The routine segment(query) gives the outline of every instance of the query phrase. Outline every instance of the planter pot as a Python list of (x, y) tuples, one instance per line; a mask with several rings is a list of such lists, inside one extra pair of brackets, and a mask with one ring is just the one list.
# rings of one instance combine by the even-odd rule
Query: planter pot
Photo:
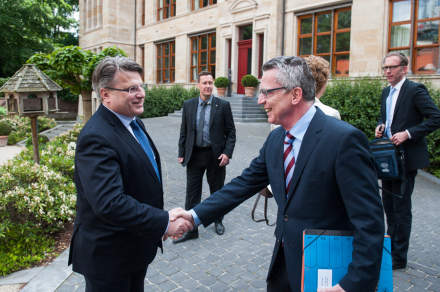
[(254, 96), (255, 88), (256, 87), (244, 87), (245, 91), (245, 96), (248, 97), (252, 97)]
[(8, 136), (0, 136), (0, 147), (7, 146)]
[(219, 97), (225, 97), (226, 88), (217, 88), (217, 92)]

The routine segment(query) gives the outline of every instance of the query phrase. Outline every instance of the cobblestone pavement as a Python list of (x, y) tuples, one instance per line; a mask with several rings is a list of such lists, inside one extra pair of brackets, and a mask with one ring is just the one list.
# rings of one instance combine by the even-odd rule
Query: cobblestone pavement
[[(262, 223), (258, 224), (252, 221), (250, 214), (256, 197), (253, 197), (225, 216), (224, 223), (226, 230), (224, 235), (218, 236), (215, 232), (212, 225), (206, 228), (199, 228), (200, 238), (176, 245), (169, 240), (164, 243), (164, 254), (158, 252), (157, 257), (149, 267), (145, 281), (145, 291), (265, 291), (266, 285), (265, 281), (274, 243), (273, 228)], [(440, 186), (419, 177), (416, 180), (416, 189), (413, 195), (413, 230), (410, 249), (408, 268), (394, 272), (394, 291), (440, 291), (440, 237), (438, 228), (440, 203)], [(181, 119), (171, 117), (161, 117), (143, 120), (161, 155), (166, 210), (184, 206), (186, 182), (186, 169), (179, 165), (177, 158), (177, 148)], [(239, 174), (258, 153), (270, 130), (269, 123), (237, 123), (237, 142), (233, 157), (227, 168), (226, 183)], [(84, 278), (74, 272), (57, 291), (60, 292), (85, 291)], [(276, 207), (272, 198), (269, 207), (269, 214), (275, 214)], [(203, 189), (203, 199), (209, 195), (208, 186), (205, 179)], [(262, 201), (256, 216), (262, 218)], [(270, 216), (272, 222), (275, 216)]]

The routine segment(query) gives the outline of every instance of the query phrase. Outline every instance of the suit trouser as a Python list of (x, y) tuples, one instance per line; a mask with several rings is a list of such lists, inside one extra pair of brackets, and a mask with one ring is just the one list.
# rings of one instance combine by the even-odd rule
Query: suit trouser
[(412, 223), (412, 207), (411, 196), (414, 188), (415, 178), (417, 174), (417, 170), (413, 171), (407, 171), (406, 174), (407, 183), (403, 195), (401, 189), (402, 180), (382, 180), (382, 187), (386, 190), (403, 197), (401, 198), (394, 195), (382, 191), (382, 199), (387, 221), (387, 233), (390, 237), (392, 250), (392, 259), (399, 262), (405, 262), (406, 264)]
[(285, 258), (284, 247), (280, 246), (277, 253), (270, 275), (267, 280), (267, 292), (288, 292), (292, 291), (290, 285), (287, 270), (286, 262)]
[[(206, 174), (211, 194), (221, 189), (224, 185), (226, 170), (226, 166), (221, 167), (219, 166), (220, 160), (214, 157), (211, 147), (193, 147), (191, 157), (187, 165), (187, 183), (186, 194), (185, 209), (189, 210), (193, 208), (201, 202), (202, 192), (203, 177), (206, 169)], [(223, 216), (216, 221), (216, 222), (221, 221)]]
[(115, 279), (93, 279), (85, 277), (86, 287), (86, 292), (107, 292), (111, 291), (126, 292), (144, 292), (144, 280), (146, 275), (147, 269), (145, 269), (133, 273), (121, 278)]

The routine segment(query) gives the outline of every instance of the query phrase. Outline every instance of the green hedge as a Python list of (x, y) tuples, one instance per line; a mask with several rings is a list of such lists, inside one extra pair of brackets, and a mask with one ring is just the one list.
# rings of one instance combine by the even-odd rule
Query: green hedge
[(150, 88), (145, 91), (144, 113), (139, 116), (141, 118), (148, 118), (164, 116), (168, 115), (168, 113), (172, 113), (176, 110), (180, 110), (182, 108), (183, 102), (187, 100), (198, 96), (200, 91), (196, 88), (186, 89), (179, 85), (174, 85), (170, 87), (158, 86)]
[(0, 166), (0, 275), (4, 275), (32, 265), (53, 254), (53, 247), (54, 241), (49, 235), (64, 228), (63, 223), (67, 221), (72, 221), (76, 214), (76, 191), (74, 183), (74, 160), (76, 144), (76, 140), (82, 128), (81, 124), (76, 124), (73, 130), (62, 134), (46, 144), (42, 145), (40, 149), (40, 165), (34, 163), (32, 146), (23, 150), (19, 155)]
[[(374, 139), (375, 129), (380, 116), (381, 91), (389, 84), (385, 79), (378, 77), (363, 77), (352, 80), (341, 78), (335, 78), (329, 84), (321, 100), (325, 104), (339, 110), (342, 119), (363, 131), (370, 140)], [(427, 136), (428, 147), (431, 164), (426, 170), (440, 178), (440, 131), (438, 130)], [(417, 82), (425, 84), (435, 104), (440, 108), (440, 88), (436, 87), (428, 80), (423, 79)]]

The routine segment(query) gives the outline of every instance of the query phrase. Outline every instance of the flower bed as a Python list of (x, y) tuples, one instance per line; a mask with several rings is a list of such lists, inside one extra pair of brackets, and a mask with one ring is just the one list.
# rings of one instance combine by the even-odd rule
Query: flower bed
[(53, 253), (53, 240), (50, 235), (64, 227), (63, 223), (74, 219), (76, 212), (76, 191), (74, 183), (74, 161), (76, 140), (83, 125), (76, 124), (74, 129), (54, 139), (41, 147), (40, 165), (34, 163), (32, 147), (24, 149), (21, 154), (0, 167), (0, 275), (4, 275), (29, 266), (44, 259)]

